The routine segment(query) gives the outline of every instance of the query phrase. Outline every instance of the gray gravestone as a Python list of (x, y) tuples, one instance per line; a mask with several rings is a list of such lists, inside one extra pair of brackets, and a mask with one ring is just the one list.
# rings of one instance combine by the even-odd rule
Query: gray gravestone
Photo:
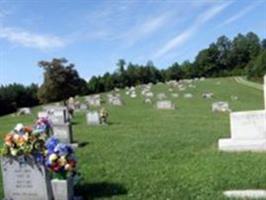
[(1, 164), (3, 179), (4, 194), (6, 200), (52, 200), (52, 194), (50, 180), (43, 165), (37, 164), (33, 158), (28, 156), (25, 161), (24, 157), (18, 157), (17, 159), (13, 158), (5, 157), (1, 157)]
[(87, 113), (86, 117), (87, 121), (87, 124), (90, 125), (99, 125), (100, 123), (100, 117), (98, 112), (91, 112)]
[(48, 113), (49, 117), (49, 118), (53, 124), (63, 124), (68, 122), (70, 117), (69, 118), (69, 114), (67, 108), (63, 106), (46, 106), (42, 109)]
[(53, 133), (54, 137), (56, 137), (60, 142), (64, 143), (71, 144), (73, 140), (72, 129), (72, 127), (70, 123), (66, 123), (64, 124), (54, 124), (53, 127)]

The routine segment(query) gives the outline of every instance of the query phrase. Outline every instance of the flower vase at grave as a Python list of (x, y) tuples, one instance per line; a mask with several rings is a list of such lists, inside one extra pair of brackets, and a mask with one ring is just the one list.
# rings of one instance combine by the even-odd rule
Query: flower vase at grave
[(52, 184), (52, 188), (54, 200), (73, 200), (74, 194), (73, 178), (72, 177), (68, 177), (68, 178), (64, 180), (56, 179), (52, 179), (51, 184)]

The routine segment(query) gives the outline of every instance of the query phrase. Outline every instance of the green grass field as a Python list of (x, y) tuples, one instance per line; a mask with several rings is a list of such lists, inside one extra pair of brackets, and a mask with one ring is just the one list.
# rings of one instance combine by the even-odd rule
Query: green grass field
[[(121, 107), (107, 106), (110, 116), (110, 126), (90, 127), (86, 125), (85, 113), (78, 113), (74, 120), (74, 140), (84, 145), (76, 150), (79, 166), (79, 170), (82, 175), (82, 179), (76, 189), (77, 193), (88, 199), (127, 199), (142, 200), (146, 199), (165, 200), (190, 199), (213, 200), (224, 199), (222, 192), (227, 189), (266, 188), (266, 155), (262, 153), (225, 153), (219, 152), (217, 147), (218, 139), (229, 137), (229, 113), (211, 113), (211, 103), (218, 100), (228, 101), (233, 111), (238, 111), (263, 109), (263, 95), (261, 91), (238, 84), (231, 78), (225, 79), (212, 79), (196, 83), (197, 88), (178, 93), (180, 97), (172, 100), (176, 103), (177, 109), (170, 111), (157, 111), (153, 105), (143, 104), (143, 98), (131, 99), (122, 92), (125, 105)], [(9, 115), (0, 118), (0, 128), (1, 138), (19, 122), (30, 124), (34, 121), (34, 116), (13, 117)], [(215, 98), (210, 100), (202, 99), (201, 94), (206, 91), (214, 92)], [(164, 91), (168, 93), (167, 85), (158, 85), (151, 89), (155, 92)], [(195, 96), (191, 99), (186, 99), (181, 95), (190, 92)], [(231, 101), (231, 94), (239, 97), (238, 101)], [(1, 182), (0, 196), (3, 197), (2, 184)], [(34, 110), (35, 114), (39, 107)], [(216, 81), (221, 82), (219, 86)]]

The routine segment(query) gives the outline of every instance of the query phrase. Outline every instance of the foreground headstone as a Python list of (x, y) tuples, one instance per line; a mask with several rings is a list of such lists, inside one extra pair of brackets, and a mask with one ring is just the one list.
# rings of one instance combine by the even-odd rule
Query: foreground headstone
[[(239, 112), (235, 112), (230, 114), (231, 134), (231, 138), (227, 139), (220, 139), (218, 142), (219, 150), (226, 151), (266, 151), (266, 110), (251, 111)], [(266, 84), (266, 76), (264, 76), (264, 88)], [(266, 91), (264, 89), (264, 94), (265, 96)]]
[(34, 158), (28, 156), (25, 160), (23, 156), (17, 158), (1, 157), (1, 165), (3, 177), (3, 183), (5, 199), (8, 200), (52, 200), (52, 193), (51, 189), (50, 180), (44, 167), (44, 166), (35, 162)]
[(231, 135), (231, 139), (220, 139), (218, 144), (220, 150), (227, 151), (266, 151), (266, 132), (265, 128), (266, 122), (266, 111), (261, 111), (238, 112), (230, 113)]

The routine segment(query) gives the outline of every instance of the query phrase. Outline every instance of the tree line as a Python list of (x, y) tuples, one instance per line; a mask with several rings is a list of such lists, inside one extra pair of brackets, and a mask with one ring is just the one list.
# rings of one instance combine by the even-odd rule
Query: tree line
[(33, 84), (27, 87), (19, 84), (13, 84), (0, 87), (0, 115), (16, 111), (17, 107), (32, 106), (42, 103), (46, 103), (53, 102), (65, 99), (71, 96), (91, 94), (96, 93), (109, 91), (115, 88), (122, 88), (151, 82), (153, 83), (192, 78), (199, 77), (216, 77), (225, 76), (246, 75), (249, 79), (260, 80), (266, 72), (266, 39), (261, 40), (255, 33), (250, 32), (245, 35), (239, 34), (231, 40), (225, 36), (220, 37), (206, 48), (199, 51), (193, 62), (188, 60), (181, 63), (176, 62), (165, 69), (159, 69), (150, 61), (143, 65), (128, 63), (123, 59), (118, 60), (117, 65), (117, 70), (112, 73), (107, 72), (101, 76), (94, 76), (87, 82), (79, 76), (78, 72), (74, 68), (74, 64), (69, 64), (67, 60), (63, 58), (56, 58), (51, 61), (41, 61), (37, 64), (44, 70), (44, 83), (39, 87)]

